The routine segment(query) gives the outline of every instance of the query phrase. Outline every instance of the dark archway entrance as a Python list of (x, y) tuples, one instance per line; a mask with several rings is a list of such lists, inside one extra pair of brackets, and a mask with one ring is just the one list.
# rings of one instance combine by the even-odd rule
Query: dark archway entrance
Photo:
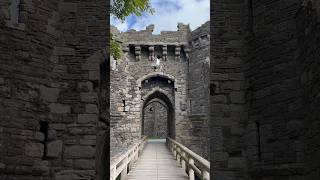
[[(175, 127), (174, 112), (174, 108), (173, 104), (167, 95), (159, 90), (156, 90), (148, 96), (147, 97), (144, 101), (142, 108), (142, 135), (146, 135), (153, 138), (164, 138), (167, 136), (174, 138), (175, 136)], [(156, 116), (150, 117), (150, 114)], [(149, 109), (152, 108), (154, 109)]]

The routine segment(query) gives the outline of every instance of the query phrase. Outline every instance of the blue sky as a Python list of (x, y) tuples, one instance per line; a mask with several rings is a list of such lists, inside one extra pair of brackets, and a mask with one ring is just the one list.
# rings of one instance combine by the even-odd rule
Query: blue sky
[(115, 18), (111, 16), (111, 24), (117, 27), (121, 32), (131, 29), (141, 30), (150, 24), (154, 24), (155, 26), (154, 34), (159, 34), (162, 30), (173, 31), (177, 31), (177, 23), (180, 22), (190, 25), (191, 30), (193, 30), (209, 20), (210, 16), (210, 0), (151, 0), (151, 5), (156, 11), (153, 15), (146, 13), (139, 17), (132, 15), (127, 18), (125, 22), (121, 22)]

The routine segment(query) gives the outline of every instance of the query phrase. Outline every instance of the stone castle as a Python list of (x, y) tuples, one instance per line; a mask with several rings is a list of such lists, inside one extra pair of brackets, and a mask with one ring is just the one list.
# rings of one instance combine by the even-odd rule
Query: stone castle
[[(203, 156), (208, 158), (209, 150), (209, 131), (208, 127), (209, 111), (209, 67), (210, 59), (209, 54), (210, 36), (209, 21), (200, 27), (191, 32), (189, 26), (179, 23), (177, 27), (178, 31), (164, 31), (157, 35), (152, 34), (154, 25), (146, 26), (146, 30), (139, 31), (131, 30), (121, 33), (112, 27), (111, 31), (115, 38), (122, 45), (123, 55), (121, 59), (111, 61), (110, 83), (111, 97), (110, 111), (111, 139), (111, 154), (118, 153), (112, 149), (120, 150), (123, 145), (125, 149), (131, 144), (141, 139), (142, 134), (147, 136), (157, 138), (165, 138), (167, 135), (176, 139), (185, 144), (194, 151)], [(156, 64), (156, 57), (160, 58), (160, 64)]]
[[(158, 35), (152, 35), (153, 25), (141, 31), (132, 30), (121, 33), (109, 25), (109, 18), (106, 13), (110, 3), (103, 0), (84, 0), (80, 1), (62, 0), (1, 0), (0, 6), (0, 179), (9, 180), (67, 180), (108, 179), (110, 156), (114, 157), (145, 135), (154, 138), (172, 137), (211, 162), (211, 175), (212, 179), (245, 180), (315, 180), (320, 178), (320, 62), (320, 3), (316, 0), (285, 0), (261, 1), (247, 0), (211, 1), (211, 20), (193, 31), (185, 24), (178, 24), (178, 31), (165, 31)], [(108, 56), (109, 30), (114, 34), (122, 49), (122, 59), (114, 60)]]

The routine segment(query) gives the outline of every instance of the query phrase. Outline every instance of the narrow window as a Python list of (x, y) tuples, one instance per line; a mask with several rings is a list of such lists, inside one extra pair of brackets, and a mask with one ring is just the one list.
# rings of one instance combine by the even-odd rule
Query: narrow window
[(45, 159), (47, 158), (47, 149), (48, 133), (48, 122), (44, 121), (40, 121), (40, 133), (41, 131), (44, 135), (44, 140), (40, 143), (42, 143), (44, 147), (43, 156), (42, 158)]
[(210, 95), (213, 96), (215, 92), (216, 87), (215, 84), (210, 84)]
[(126, 101), (124, 100), (122, 100), (123, 104), (123, 112), (126, 112)]
[(257, 134), (257, 141), (258, 155), (258, 159), (260, 163), (261, 161), (261, 142), (260, 127), (260, 122), (256, 122)]
[(19, 18), (20, 4), (20, 0), (11, 0), (10, 10), (10, 14), (11, 22), (14, 24), (18, 24), (19, 22)]

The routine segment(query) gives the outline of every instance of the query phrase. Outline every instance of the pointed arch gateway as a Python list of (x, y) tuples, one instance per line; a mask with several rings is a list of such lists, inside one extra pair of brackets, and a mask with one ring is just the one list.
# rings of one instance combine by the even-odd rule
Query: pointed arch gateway
[(145, 132), (146, 132), (145, 119), (145, 115), (146, 109), (148, 106), (149, 105), (156, 102), (166, 108), (167, 115), (166, 120), (166, 135), (172, 138), (175, 138), (175, 115), (174, 106), (172, 100), (170, 100), (169, 95), (164, 91), (160, 89), (156, 89), (150, 92), (142, 98), (144, 100), (142, 105), (141, 114), (142, 121), (141, 122), (142, 131), (142, 135), (146, 135)]

